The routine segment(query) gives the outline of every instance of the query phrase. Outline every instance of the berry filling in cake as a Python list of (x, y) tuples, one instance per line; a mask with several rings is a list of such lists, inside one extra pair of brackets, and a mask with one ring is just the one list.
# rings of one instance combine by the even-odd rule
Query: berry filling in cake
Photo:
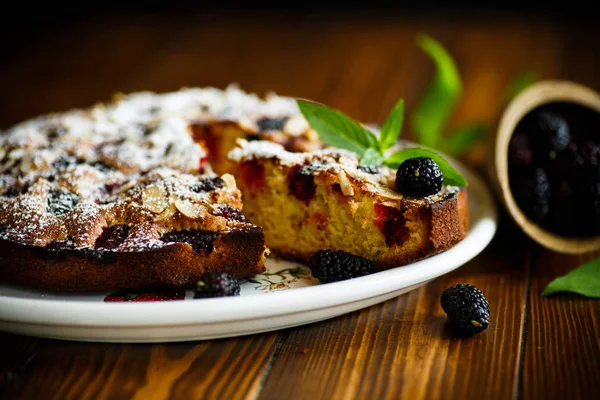
[[(238, 185), (242, 191), (244, 202), (243, 211), (250, 221), (262, 227), (270, 249), (275, 255), (307, 261), (320, 249), (342, 250), (373, 261), (378, 269), (390, 268), (408, 263), (444, 250), (461, 241), (467, 231), (466, 190), (443, 185), (434, 193), (424, 196), (403, 196), (396, 187), (397, 172), (385, 166), (366, 168), (359, 165), (359, 158), (354, 153), (335, 149), (327, 149), (304, 153), (287, 152), (281, 145), (264, 141), (240, 141), (239, 146), (230, 152), (230, 160), (235, 163), (238, 171)], [(248, 171), (260, 171), (258, 177)], [(257, 178), (262, 184), (257, 186)]]

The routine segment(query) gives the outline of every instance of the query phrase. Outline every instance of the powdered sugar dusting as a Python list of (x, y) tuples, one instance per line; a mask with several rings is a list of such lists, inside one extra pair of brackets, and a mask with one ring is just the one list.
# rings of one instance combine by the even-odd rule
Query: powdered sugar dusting
[(331, 148), (301, 153), (297, 153), (286, 151), (281, 145), (266, 141), (254, 141), (238, 140), (238, 146), (229, 152), (228, 158), (232, 161), (237, 162), (241, 162), (256, 159), (276, 159), (278, 164), (287, 166), (304, 165), (311, 164), (315, 172), (322, 171), (326, 171), (337, 174), (344, 173), (352, 176), (366, 182), (373, 183), (385, 181), (389, 181), (389, 176), (395, 172), (384, 166), (380, 167), (379, 173), (375, 174), (370, 174), (365, 172), (358, 168), (360, 159), (359, 156), (352, 152), (344, 150)]
[[(164, 246), (159, 239), (162, 232), (180, 229), (197, 229), (221, 231), (235, 224), (218, 214), (218, 204), (226, 204), (236, 209), (241, 208), (241, 195), (232, 176), (222, 176), (224, 185), (209, 191), (197, 193), (189, 189), (200, 179), (197, 175), (206, 156), (205, 150), (193, 140), (189, 124), (224, 120), (249, 122), (251, 131), (257, 129), (255, 121), (266, 116), (270, 118), (288, 117), (299, 114), (295, 101), (271, 94), (264, 99), (243, 92), (235, 85), (223, 90), (208, 88), (192, 88), (164, 94), (140, 92), (122, 96), (114, 102), (42, 116), (20, 123), (0, 134), (0, 236), (19, 243), (44, 246), (57, 241), (76, 248), (93, 248), (97, 238), (108, 225), (131, 225), (130, 237), (115, 251), (131, 251)], [(309, 126), (295, 116), (292, 130), (296, 135)]]

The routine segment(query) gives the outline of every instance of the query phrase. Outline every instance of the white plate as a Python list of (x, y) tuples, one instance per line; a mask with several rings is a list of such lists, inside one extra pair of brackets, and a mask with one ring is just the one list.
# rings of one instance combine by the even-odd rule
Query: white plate
[(464, 240), (449, 250), (435, 256), (404, 266), (341, 282), (321, 284), (311, 277), (307, 267), (294, 262), (267, 260), (268, 272), (242, 284), (242, 291), (239, 297), (193, 299), (189, 290), (184, 300), (153, 302), (130, 302), (110, 303), (103, 300), (110, 293), (74, 294), (61, 294), (8, 285), (0, 285), (0, 330), (33, 336), (83, 341), (110, 342), (158, 342), (199, 340), (244, 335), (286, 328), (331, 318), (376, 304), (408, 292), (435, 278), (452, 271), (472, 259), (486, 247), (494, 236), (497, 226), (496, 206), (486, 186), (475, 174), (457, 164), (469, 182), (468, 193), (471, 225), (469, 233)]

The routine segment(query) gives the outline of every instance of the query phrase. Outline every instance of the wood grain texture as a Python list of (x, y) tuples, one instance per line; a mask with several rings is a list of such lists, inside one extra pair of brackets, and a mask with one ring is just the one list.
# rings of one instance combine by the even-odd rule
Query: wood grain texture
[(3, 358), (3, 363), (10, 364), (3, 367), (4, 380), (0, 394), (2, 398), (45, 399), (166, 399), (174, 398), (193, 399), (253, 398), (259, 390), (263, 371), (273, 354), (273, 347), (278, 337), (276, 333), (235, 339), (207, 341), (194, 343), (179, 343), (148, 345), (102, 344), (72, 343), (63, 341), (4, 336), (14, 345), (20, 347), (8, 360)]
[[(88, 344), (1, 335), (0, 398), (146, 398), (260, 398), (264, 399), (299, 398), (462, 398), (586, 398), (599, 392), (599, 303), (571, 295), (544, 299), (538, 294), (553, 277), (580, 263), (580, 258), (559, 256), (534, 247), (502, 212), (500, 230), (492, 245), (467, 265), (404, 296), (361, 311), (319, 323), (263, 335), (203, 342), (156, 345)], [(521, 18), (374, 18), (277, 15), (256, 15), (249, 18), (207, 14), (203, 15), (139, 15), (134, 18), (112, 18), (75, 22), (11, 49), (11, 58), (0, 65), (0, 84), (11, 97), (0, 109), (0, 129), (36, 114), (81, 106), (108, 99), (115, 91), (174, 90), (184, 86), (224, 86), (235, 81), (248, 91), (277, 93), (314, 99), (338, 108), (363, 121), (382, 122), (398, 97), (404, 97), (408, 114), (433, 73), (432, 63), (414, 44), (421, 31), (440, 39), (455, 57), (463, 78), (463, 93), (449, 126), (475, 120), (493, 125), (504, 105), (500, 99), (506, 84), (521, 71), (532, 67), (544, 78), (567, 78), (600, 89), (600, 53), (590, 50), (600, 38), (597, 28)], [(492, 321), (487, 331), (470, 339), (457, 340), (448, 332), (438, 298), (444, 289), (461, 281), (480, 286), (492, 305)], [(484, 156), (479, 150), (466, 159), (479, 164)], [(411, 138), (410, 126), (405, 122), (404, 138)]]
[(529, 295), (529, 316), (528, 331), (522, 378), (522, 388), (523, 398), (530, 399), (596, 398), (600, 392), (600, 305), (598, 300), (591, 300), (575, 294), (563, 293), (542, 298), (541, 293), (549, 282), (583, 263), (600, 255), (572, 256), (558, 255), (540, 248), (534, 264)]
[[(525, 293), (525, 276), (529, 259), (527, 248), (508, 240), (519, 235), (508, 226), (503, 228), (499, 238), (479, 257), (460, 269), (436, 280), (404, 296), (358, 312), (321, 323), (299, 328), (291, 332), (275, 362), (259, 399), (293, 398), (300, 385), (306, 398), (317, 399), (380, 398), (440, 399), (445, 398), (511, 398), (519, 353)], [(476, 285), (485, 293), (491, 305), (491, 320), (488, 330), (471, 338), (460, 339), (453, 336), (446, 323), (447, 319), (439, 303), (440, 294), (448, 287), (461, 282), (466, 282)], [(519, 257), (518, 263), (503, 250), (509, 242)]]

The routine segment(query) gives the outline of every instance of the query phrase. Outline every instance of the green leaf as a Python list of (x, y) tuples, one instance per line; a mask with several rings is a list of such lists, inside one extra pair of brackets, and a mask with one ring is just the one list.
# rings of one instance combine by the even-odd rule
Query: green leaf
[(428, 147), (436, 148), (441, 138), (441, 132), (460, 94), (462, 87), (458, 70), (451, 56), (441, 44), (429, 36), (421, 35), (418, 40), (419, 47), (432, 58), (436, 67), (435, 76), (427, 89), (417, 103), (411, 115), (411, 129), (420, 143)]
[(378, 148), (378, 141), (374, 134), (363, 127), (351, 118), (339, 111), (328, 107), (311, 102), (301, 100), (297, 100), (298, 105), (303, 115), (311, 126), (319, 135), (323, 141), (332, 146), (348, 150), (363, 156), (366, 150), (371, 147)]
[(444, 159), (438, 154), (430, 150), (419, 148), (406, 148), (396, 152), (389, 157), (384, 163), (389, 167), (395, 169), (399, 167), (401, 163), (408, 159), (418, 157), (428, 157), (432, 159), (437, 163), (444, 178), (444, 184), (452, 186), (467, 187), (468, 183), (465, 178)]
[(538, 75), (535, 71), (531, 70), (526, 70), (518, 75), (509, 83), (504, 92), (503, 99), (507, 102), (516, 96), (521, 92), (534, 83), (540, 79)]
[(124, 297), (124, 301), (130, 301), (138, 297), (139, 295), (139, 293), (131, 292), (129, 293), (127, 293)]
[(475, 143), (482, 139), (487, 129), (487, 125), (482, 123), (472, 123), (456, 128), (452, 131), (446, 139), (443, 146), (442, 146), (445, 152), (457, 157), (462, 155), (472, 148)]
[(366, 166), (368, 165), (375, 166), (383, 164), (384, 158), (378, 150), (374, 148), (368, 148), (363, 155), (360, 160), (360, 165), (364, 165)]
[(404, 116), (404, 100), (400, 98), (384, 123), (380, 131), (380, 136), (379, 140), (381, 153), (383, 153), (395, 144), (400, 134), (402, 128)]
[(547, 285), (542, 294), (544, 296), (559, 292), (571, 292), (580, 294), (589, 297), (600, 298), (600, 257), (574, 269), (565, 275), (555, 279)]

